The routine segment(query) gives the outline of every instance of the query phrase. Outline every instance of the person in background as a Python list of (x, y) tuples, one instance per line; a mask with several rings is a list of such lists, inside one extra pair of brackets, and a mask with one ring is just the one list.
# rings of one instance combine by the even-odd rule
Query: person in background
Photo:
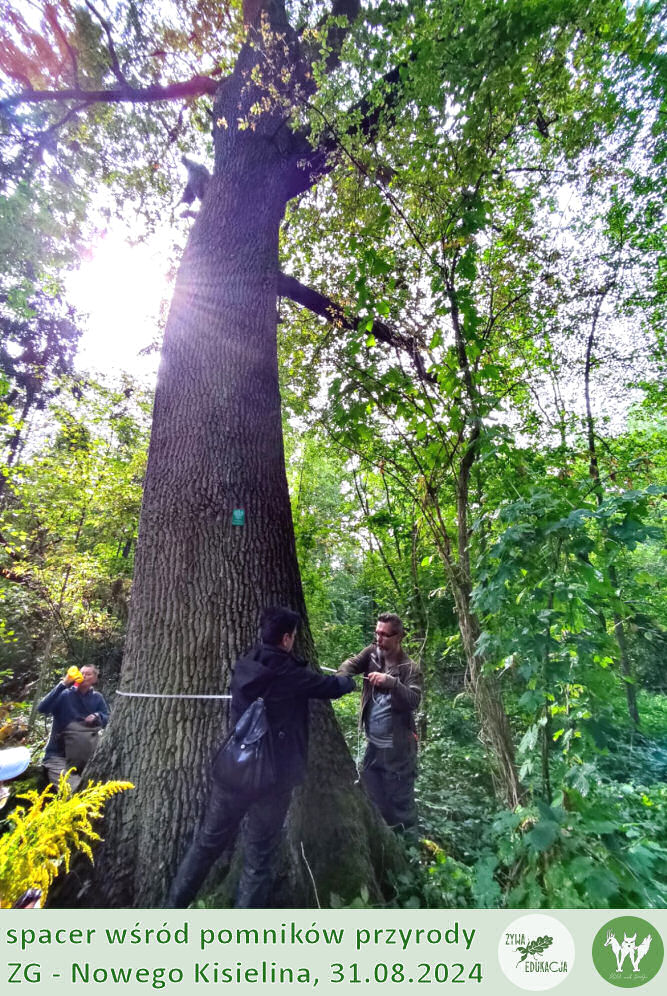
[(63, 678), (37, 705), (39, 713), (53, 715), (53, 722), (43, 761), (50, 784), (58, 785), (61, 773), (73, 766), (78, 770), (70, 776), (70, 786), (75, 791), (80, 783), (80, 772), (96, 746), (99, 731), (107, 724), (109, 717), (109, 708), (102, 695), (93, 689), (98, 679), (98, 668), (88, 665), (81, 669), (71, 668)]
[(402, 650), (404, 627), (399, 615), (384, 612), (377, 619), (374, 643), (343, 663), (337, 673), (343, 675), (364, 674), (360, 718), (360, 724), (366, 730), (367, 746), (361, 770), (361, 782), (389, 826), (396, 830), (412, 831), (417, 823), (414, 789), (416, 773), (417, 738), (414, 714), (420, 703), (422, 691), (422, 676), (417, 666)]
[[(3, 808), (9, 796), (9, 790), (4, 783), (21, 775), (27, 768), (31, 758), (30, 753), (27, 747), (22, 746), (0, 750), (0, 809)], [(13, 909), (26, 909), (41, 908), (42, 894), (41, 889), (30, 888), (15, 902)], [(0, 895), (0, 906), (2, 906), (2, 899)]]
[(17, 777), (25, 771), (30, 761), (30, 752), (27, 747), (17, 747), (0, 750), (0, 809), (2, 809), (6, 803), (9, 796), (9, 789), (4, 783)]

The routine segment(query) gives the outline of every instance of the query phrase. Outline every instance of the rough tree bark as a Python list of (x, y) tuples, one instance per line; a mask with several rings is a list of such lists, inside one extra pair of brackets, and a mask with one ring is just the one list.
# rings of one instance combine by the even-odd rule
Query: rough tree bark
[(497, 677), (484, 671), (484, 660), (477, 650), (477, 643), (481, 632), (478, 618), (471, 608), (469, 579), (462, 576), (460, 565), (451, 563), (451, 551), (445, 555), (439, 543), (443, 561), (456, 607), (458, 625), (467, 666), (466, 681), (473, 696), (480, 727), (480, 738), (487, 751), (492, 773), (496, 795), (503, 804), (512, 809), (521, 802), (522, 792), (516, 767), (513, 740), (500, 686)]
[[(214, 106), (215, 169), (196, 219), (179, 272), (163, 345), (139, 532), (128, 634), (119, 690), (168, 695), (224, 693), (235, 657), (255, 641), (259, 611), (266, 604), (286, 604), (305, 614), (284, 464), (276, 342), (279, 227), (287, 201), (304, 185), (304, 143), (284, 125), (285, 107), (266, 111), (245, 129), (237, 124), (262, 94), (250, 80), (254, 65), (267, 72), (266, 35), (243, 49), (232, 77), (220, 84)], [(108, 807), (103, 836), (87, 894), (78, 900), (93, 906), (159, 906), (200, 816), (207, 791), (207, 771), (212, 750), (226, 729), (227, 708), (210, 700), (116, 697), (108, 733), (86, 773), (93, 777), (131, 778), (136, 788)], [(366, 885), (372, 898), (380, 898), (385, 865), (397, 859), (396, 846), (355, 784), (356, 772), (329, 705), (312, 709), (310, 779), (296, 797), (287, 822), (286, 853), (273, 899), (277, 906), (329, 905), (331, 892), (350, 899)], [(245, 526), (232, 526), (232, 509), (245, 510)], [(282, 24), (287, 40), (280, 49), (282, 65), (290, 48), (289, 30)], [(57, 901), (72, 902), (74, 884)]]

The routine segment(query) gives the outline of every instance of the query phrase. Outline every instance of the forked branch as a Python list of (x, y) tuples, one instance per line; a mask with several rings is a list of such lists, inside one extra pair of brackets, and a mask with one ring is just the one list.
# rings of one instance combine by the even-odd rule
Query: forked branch
[[(356, 332), (361, 322), (368, 320), (349, 315), (346, 309), (318, 291), (303, 284), (293, 277), (280, 272), (278, 283), (279, 294), (290, 299), (330, 322), (343, 328)], [(408, 354), (416, 369), (421, 380), (431, 383), (437, 383), (437, 378), (426, 370), (419, 346), (415, 338), (391, 327), (378, 319), (374, 319), (369, 331), (376, 339), (396, 349)]]

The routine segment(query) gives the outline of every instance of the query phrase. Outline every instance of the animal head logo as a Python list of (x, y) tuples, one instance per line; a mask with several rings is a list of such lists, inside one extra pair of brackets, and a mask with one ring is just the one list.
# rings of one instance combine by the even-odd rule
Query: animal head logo
[(658, 972), (662, 963), (664, 951), (663, 945), (659, 932), (648, 922), (638, 917), (627, 916), (618, 918), (607, 923), (598, 931), (593, 944), (593, 961), (600, 975), (609, 983), (625, 988), (631, 988), (640, 986), (651, 980)]
[(609, 929), (604, 947), (610, 947), (616, 959), (616, 971), (621, 974), (626, 959), (629, 958), (634, 972), (639, 972), (640, 962), (647, 953), (651, 944), (652, 936), (649, 932), (638, 946), (636, 942), (637, 932), (630, 936), (624, 933), (623, 940), (620, 944), (613, 932)]

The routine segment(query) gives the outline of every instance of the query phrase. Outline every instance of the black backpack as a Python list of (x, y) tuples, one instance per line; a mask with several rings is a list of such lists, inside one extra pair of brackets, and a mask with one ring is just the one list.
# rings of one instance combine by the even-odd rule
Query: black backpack
[(271, 734), (269, 728), (264, 700), (260, 697), (253, 701), (243, 714), (214, 757), (212, 769), (213, 778), (220, 786), (251, 799), (258, 798), (277, 782), (277, 773)]

